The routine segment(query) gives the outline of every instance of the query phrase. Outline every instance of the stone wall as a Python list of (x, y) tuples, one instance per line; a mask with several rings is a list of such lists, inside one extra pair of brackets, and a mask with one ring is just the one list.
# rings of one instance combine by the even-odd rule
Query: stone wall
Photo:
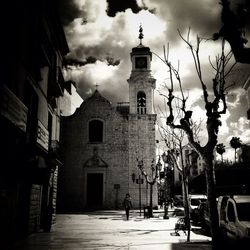
[[(139, 207), (139, 184), (138, 184), (132, 180), (131, 175), (135, 174), (137, 180), (140, 174), (144, 181), (144, 182), (141, 186), (141, 205), (145, 206), (149, 204), (150, 196), (150, 185), (147, 185), (145, 178), (142, 175), (138, 167), (138, 160), (143, 160), (145, 170), (148, 175), (151, 175), (151, 165), (156, 164), (155, 155), (155, 123), (156, 115), (134, 115), (130, 114), (129, 119), (129, 162), (130, 170), (129, 168), (130, 182), (130, 193), (133, 198), (135, 207)], [(156, 206), (158, 204), (157, 191), (157, 183), (153, 187), (153, 206)]]
[[(79, 107), (73, 115), (62, 119), (62, 132), (61, 134), (63, 167), (59, 168), (58, 195), (58, 212), (77, 212), (86, 209), (88, 204), (87, 200), (88, 190), (88, 176), (92, 174), (102, 174), (103, 178), (103, 199), (102, 208), (122, 208), (122, 202), (127, 192), (131, 194), (135, 208), (139, 206), (138, 199), (139, 199), (138, 186), (131, 178), (132, 173), (139, 174), (136, 157), (143, 155), (146, 168), (150, 169), (151, 163), (155, 155), (155, 121), (156, 115), (123, 115), (116, 111), (109, 101), (104, 98), (97, 91)], [(89, 121), (94, 119), (102, 121), (104, 125), (103, 143), (93, 143), (89, 142)], [(145, 205), (149, 202), (149, 188), (146, 187), (146, 181), (142, 186), (142, 204)], [(154, 205), (157, 205), (157, 188), (155, 184), (154, 189)]]
[[(104, 191), (103, 207), (108, 208), (112, 208), (116, 206), (121, 207), (123, 197), (128, 190), (128, 121), (127, 117), (121, 115), (112, 107), (110, 103), (102, 98), (94, 98), (96, 99), (84, 102), (74, 115), (63, 119), (62, 139), (63, 149), (62, 154), (64, 165), (59, 172), (59, 185), (65, 185), (62, 187), (64, 193), (63, 197), (58, 196), (59, 211), (64, 206), (60, 201), (61, 197), (64, 199), (67, 210), (83, 210), (86, 206), (87, 173), (102, 173), (104, 177), (104, 181), (103, 185)], [(91, 119), (99, 119), (103, 121), (104, 127), (103, 143), (89, 143), (88, 124)], [(96, 150), (99, 158), (108, 166), (90, 166), (86, 163), (91, 160), (94, 155), (94, 150)], [(120, 187), (117, 191), (114, 187), (115, 184), (119, 184)]]

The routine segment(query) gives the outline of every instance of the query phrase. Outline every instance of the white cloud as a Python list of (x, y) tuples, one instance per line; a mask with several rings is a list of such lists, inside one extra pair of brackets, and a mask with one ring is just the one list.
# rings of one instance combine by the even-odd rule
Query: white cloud
[(118, 68), (118, 66), (113, 66), (111, 67), (106, 64), (108, 63), (102, 62), (97, 60), (95, 64), (87, 64), (84, 68), (82, 72), (85, 76), (91, 79), (92, 79), (93, 82), (97, 83), (101, 83), (106, 80), (112, 78), (115, 74)]
[(241, 105), (240, 98), (245, 95), (245, 91), (241, 88), (238, 88), (230, 91), (229, 92), (227, 96), (227, 103), (228, 107), (233, 109), (239, 107), (237, 106)]
[[(144, 7), (145, 5), (151, 9), (155, 9), (154, 13), (147, 10), (143, 10), (136, 14), (130, 9), (127, 9), (123, 12), (116, 13), (115, 17), (109, 17), (106, 12), (107, 8), (107, 0), (74, 0), (81, 14), (65, 27), (65, 31), (72, 56), (79, 60), (83, 60), (89, 56), (95, 56), (99, 59), (93, 64), (87, 64), (81, 67), (75, 67), (67, 73), (67, 78), (72, 78), (77, 84), (83, 98), (94, 90), (96, 83), (100, 85), (100, 91), (108, 98), (113, 98), (109, 101), (128, 101), (128, 86), (127, 81), (131, 71), (130, 51), (139, 44), (138, 34), (139, 26), (142, 23), (144, 36), (143, 44), (150, 47), (151, 51), (162, 57), (163, 57), (163, 46), (169, 44), (170, 49), (169, 53), (169, 57), (172, 63), (177, 67), (179, 60), (180, 64), (180, 74), (183, 81), (183, 87), (186, 93), (189, 93), (188, 105), (192, 108), (194, 120), (200, 119), (204, 120), (204, 129), (202, 132), (205, 138), (206, 134), (205, 123), (206, 117), (203, 107), (200, 84), (197, 77), (192, 57), (190, 51), (185, 43), (180, 38), (176, 29), (180, 29), (184, 37), (186, 37), (187, 29), (191, 26), (191, 33), (190, 38), (193, 44), (195, 44), (196, 34), (206, 38), (211, 38), (212, 34), (220, 29), (220, 5), (210, 0), (204, 1), (193, 0), (187, 1), (178, 0), (174, 1), (157, 0), (153, 1), (147, 0), (136, 0), (139, 6)], [(240, 120), (236, 123), (232, 123), (228, 127), (228, 122), (236, 119), (239, 115), (237, 111), (240, 107), (242, 110), (242, 93), (239, 89), (230, 92), (227, 99), (229, 110), (226, 115), (222, 115), (221, 119), (222, 123), (219, 134), (222, 140), (232, 135), (242, 137), (247, 140), (250, 140), (249, 125), (246, 121)], [(220, 43), (209, 40), (202, 42), (200, 50), (200, 58), (202, 65), (204, 79), (211, 89), (211, 80), (214, 74), (208, 62), (208, 56), (212, 59), (219, 53)], [(162, 84), (169, 81), (168, 77), (167, 68), (164, 64), (157, 56), (153, 54), (152, 67), (152, 73), (157, 81), (157, 90), (162, 89)], [(122, 61), (118, 66), (108, 66), (105, 62), (100, 60), (108, 55)], [(156, 103), (160, 102), (157, 93), (155, 95)], [(85, 19), (86, 23), (82, 24)]]
[[(223, 155), (223, 159), (229, 161), (234, 162), (234, 158), (235, 152), (233, 148), (227, 147), (225, 153)], [(217, 159), (219, 159), (220, 161), (221, 157), (221, 156), (217, 154)]]
[[(240, 117), (238, 121), (239, 122), (232, 122), (231, 121), (230, 126), (232, 130), (232, 137), (239, 137), (243, 143), (249, 143), (250, 141), (250, 124), (249, 119), (248, 121), (246, 117)], [(229, 141), (231, 140), (231, 136), (228, 140)]]
[[(144, 45), (151, 45), (155, 44), (155, 42), (163, 39), (163, 32), (164, 34), (166, 28), (165, 23), (165, 22), (155, 15), (146, 10), (142, 10), (137, 14), (132, 13), (131, 9), (126, 10), (126, 11), (124, 15), (125, 17), (127, 33), (125, 35), (129, 34), (131, 35), (126, 38), (129, 40), (133, 39), (136, 44), (138, 40), (138, 29), (141, 24), (143, 28), (144, 40), (146, 44)], [(121, 12), (119, 15), (123, 15)]]

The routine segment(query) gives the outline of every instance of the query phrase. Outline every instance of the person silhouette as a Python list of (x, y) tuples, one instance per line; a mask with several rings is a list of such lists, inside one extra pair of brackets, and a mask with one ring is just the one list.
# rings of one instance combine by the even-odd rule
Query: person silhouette
[(132, 207), (132, 205), (131, 198), (129, 193), (127, 193), (123, 201), (123, 205), (126, 213), (126, 219), (129, 220), (129, 212)]

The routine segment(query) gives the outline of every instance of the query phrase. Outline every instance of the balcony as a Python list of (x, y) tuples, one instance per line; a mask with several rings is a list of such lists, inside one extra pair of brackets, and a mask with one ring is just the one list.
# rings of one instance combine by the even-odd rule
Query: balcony
[(54, 70), (52, 69), (51, 68), (49, 86), (49, 91), (48, 93), (50, 98), (53, 97), (59, 98), (57, 97), (62, 96), (63, 96), (64, 84), (64, 78), (60, 67), (57, 66)]
[(146, 107), (137, 107), (137, 113), (140, 114), (146, 114)]

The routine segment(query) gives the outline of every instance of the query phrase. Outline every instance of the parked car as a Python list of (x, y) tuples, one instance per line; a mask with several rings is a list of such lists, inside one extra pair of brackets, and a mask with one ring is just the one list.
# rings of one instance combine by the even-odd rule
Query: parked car
[(200, 223), (202, 228), (207, 232), (210, 233), (210, 220), (209, 215), (208, 206), (207, 202), (201, 202), (197, 209), (198, 211), (198, 217), (199, 223)]
[(218, 208), (219, 220), (219, 224), (221, 231), (227, 238), (234, 239), (245, 239), (250, 240), (250, 196), (245, 195), (241, 195), (237, 196), (235, 195), (233, 196), (220, 196), (218, 199)]
[(189, 194), (190, 210), (190, 215), (192, 220), (196, 221), (197, 220), (198, 212), (199, 214), (198, 209), (199, 205), (203, 202), (206, 202), (207, 200), (207, 196), (202, 194), (191, 194), (190, 196)]

